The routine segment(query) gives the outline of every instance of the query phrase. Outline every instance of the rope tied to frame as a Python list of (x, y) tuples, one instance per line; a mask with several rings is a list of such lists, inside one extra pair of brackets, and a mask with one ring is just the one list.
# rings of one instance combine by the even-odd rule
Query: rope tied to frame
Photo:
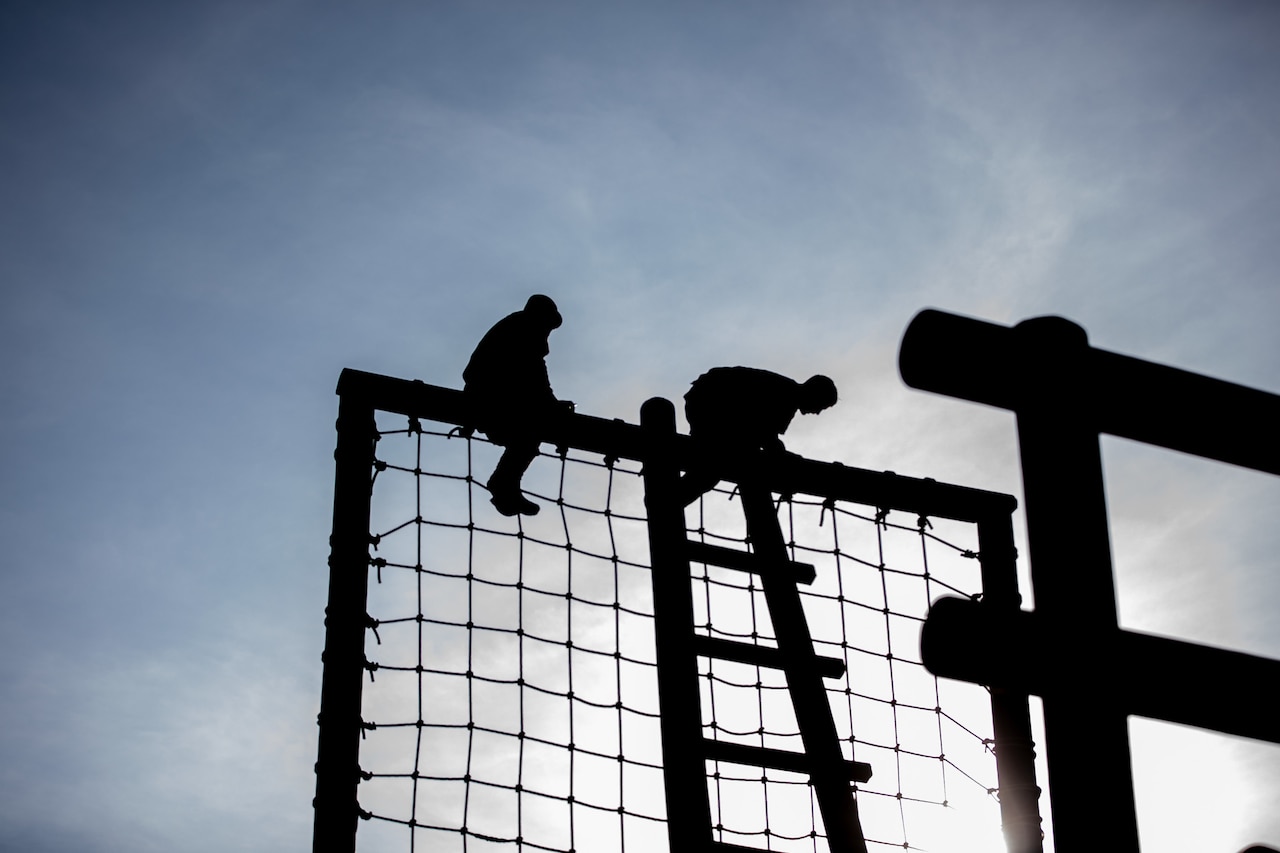
[(835, 499), (829, 497), (824, 499), (821, 505), (818, 526), (823, 528), (827, 512), (831, 512), (834, 516), (836, 505)]

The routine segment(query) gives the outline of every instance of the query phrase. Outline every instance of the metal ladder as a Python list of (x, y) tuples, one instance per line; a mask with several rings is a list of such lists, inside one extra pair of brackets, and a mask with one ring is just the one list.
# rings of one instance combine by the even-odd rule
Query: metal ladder
[[(872, 774), (869, 764), (844, 759), (822, 679), (842, 677), (846, 668), (842, 660), (816, 656), (797, 585), (813, 583), (815, 567), (789, 559), (770, 491), (755, 483), (740, 483), (740, 496), (752, 551), (721, 547), (689, 539), (679, 489), (679, 470), (672, 455), (661, 451), (662, 439), (675, 437), (674, 410), (666, 400), (651, 400), (641, 412), (657, 449), (644, 463), (644, 478), (654, 599), (656, 653), (669, 838), (672, 852), (743, 853), (757, 849), (714, 840), (707, 781), (708, 760), (809, 774), (832, 853), (867, 853), (851, 782), (866, 782)], [(698, 667), (699, 656), (780, 670), (784, 673), (805, 751), (795, 752), (708, 739), (703, 733)], [(777, 648), (703, 636), (695, 633), (691, 567), (693, 562), (756, 574), (776, 634)]]

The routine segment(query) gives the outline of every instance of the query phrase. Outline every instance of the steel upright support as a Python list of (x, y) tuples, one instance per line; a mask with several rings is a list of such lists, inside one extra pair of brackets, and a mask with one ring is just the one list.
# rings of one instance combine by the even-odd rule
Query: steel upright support
[[(1280, 415), (1280, 396), (1090, 347), (1084, 328), (1061, 317), (1037, 317), (1010, 328), (932, 310), (916, 316), (904, 334), (899, 360), (903, 381), (914, 387), (1011, 410), (1016, 414), (1035, 610), (1030, 614), (956, 599), (936, 602), (922, 632), (922, 660), (936, 674), (1043, 695), (1048, 780), (1057, 850), (1103, 847), (1116, 851), (1139, 850), (1127, 717), (1134, 714), (1271, 739), (1279, 729), (1265, 710), (1222, 711), (1220, 691), (1204, 690), (1209, 684), (1240, 683), (1236, 696), (1280, 669), (1274, 661), (1124, 631), (1119, 627), (1099, 437), (1109, 434), (1280, 475), (1280, 452), (1272, 434)], [(1214, 417), (1186, 417), (1188, 411), (1212, 412)], [(1202, 693), (1177, 688), (1194, 681)]]
[(694, 616), (689, 558), (685, 552), (685, 522), (683, 505), (677, 497), (679, 474), (671, 448), (676, 438), (675, 410), (670, 401), (654, 397), (641, 407), (641, 424), (650, 447), (643, 464), (655, 617), (655, 645), (669, 839), (672, 851), (701, 850), (712, 844), (710, 806), (699, 712), (700, 702), (697, 659), (691, 652), (695, 645)]
[[(996, 760), (1002, 827), (1008, 853), (1042, 853), (1044, 836), (1039, 808), (1040, 789), (1036, 780), (1034, 741), (1032, 735), (1028, 692), (1024, 690), (993, 686), (990, 690), (993, 733), (993, 750)], [(1020, 598), (1017, 586), (1016, 556), (1011, 515), (1003, 514), (980, 520), (977, 525), (979, 556), (982, 574), (982, 606), (1002, 613), (1015, 614), (1019, 612)]]
[(1078, 368), (1090, 348), (1083, 328), (1056, 316), (1023, 321), (1012, 329), (1026, 357), (1020, 362), (1022, 397), (1016, 411), (1033, 589), (1038, 612), (1050, 632), (1071, 644), (1061, 680), (1044, 699), (1048, 778), (1058, 850), (1091, 849), (1101, 842), (1112, 851), (1137, 851), (1139, 846), (1127, 717), (1115, 704), (1113, 686), (1099, 681), (1094, 662), (1117, 644), (1118, 618), (1098, 427), (1092, 418), (1086, 385)]
[(365, 661), (364, 642), (367, 625), (366, 602), (369, 567), (371, 480), (376, 432), (373, 406), (363, 394), (344, 393), (340, 399), (335, 456), (335, 499), (332, 528), (328, 598), (319, 723), (316, 796), (314, 802), (313, 853), (354, 853), (359, 810), (357, 788), (360, 780), (359, 753), (361, 730), (361, 703)]

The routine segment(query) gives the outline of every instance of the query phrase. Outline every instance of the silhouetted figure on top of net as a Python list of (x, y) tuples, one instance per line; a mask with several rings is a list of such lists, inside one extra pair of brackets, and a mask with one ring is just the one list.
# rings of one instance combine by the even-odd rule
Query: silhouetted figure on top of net
[[(750, 450), (785, 451), (781, 437), (797, 413), (815, 414), (835, 405), (838, 395), (834, 382), (826, 376), (816, 375), (802, 383), (766, 370), (738, 366), (713, 368), (694, 381), (685, 396), (685, 410), (692, 437), (702, 445), (701, 451), (714, 459), (731, 457)], [(718, 484), (718, 476), (695, 467), (682, 478), (680, 495), (685, 506)]]
[(524, 308), (498, 321), (481, 339), (464, 371), (464, 398), (468, 404), (474, 426), (505, 450), (487, 483), (493, 506), (505, 516), (537, 514), (540, 506), (521, 495), (521, 479), (538, 452), (540, 436), (549, 422), (573, 410), (572, 402), (557, 400), (550, 385), (545, 359), (549, 351), (549, 334), (563, 322), (553, 299), (536, 293), (529, 298)]

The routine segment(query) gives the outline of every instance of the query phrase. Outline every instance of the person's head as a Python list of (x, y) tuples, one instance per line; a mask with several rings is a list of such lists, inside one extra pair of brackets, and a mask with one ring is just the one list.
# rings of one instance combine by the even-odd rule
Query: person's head
[(550, 297), (540, 294), (535, 294), (529, 298), (523, 311), (549, 330), (557, 328), (562, 324), (562, 318), (555, 303)]
[(828, 376), (816, 375), (801, 383), (799, 411), (805, 414), (815, 414), (833, 406), (837, 401), (837, 390), (835, 384)]

